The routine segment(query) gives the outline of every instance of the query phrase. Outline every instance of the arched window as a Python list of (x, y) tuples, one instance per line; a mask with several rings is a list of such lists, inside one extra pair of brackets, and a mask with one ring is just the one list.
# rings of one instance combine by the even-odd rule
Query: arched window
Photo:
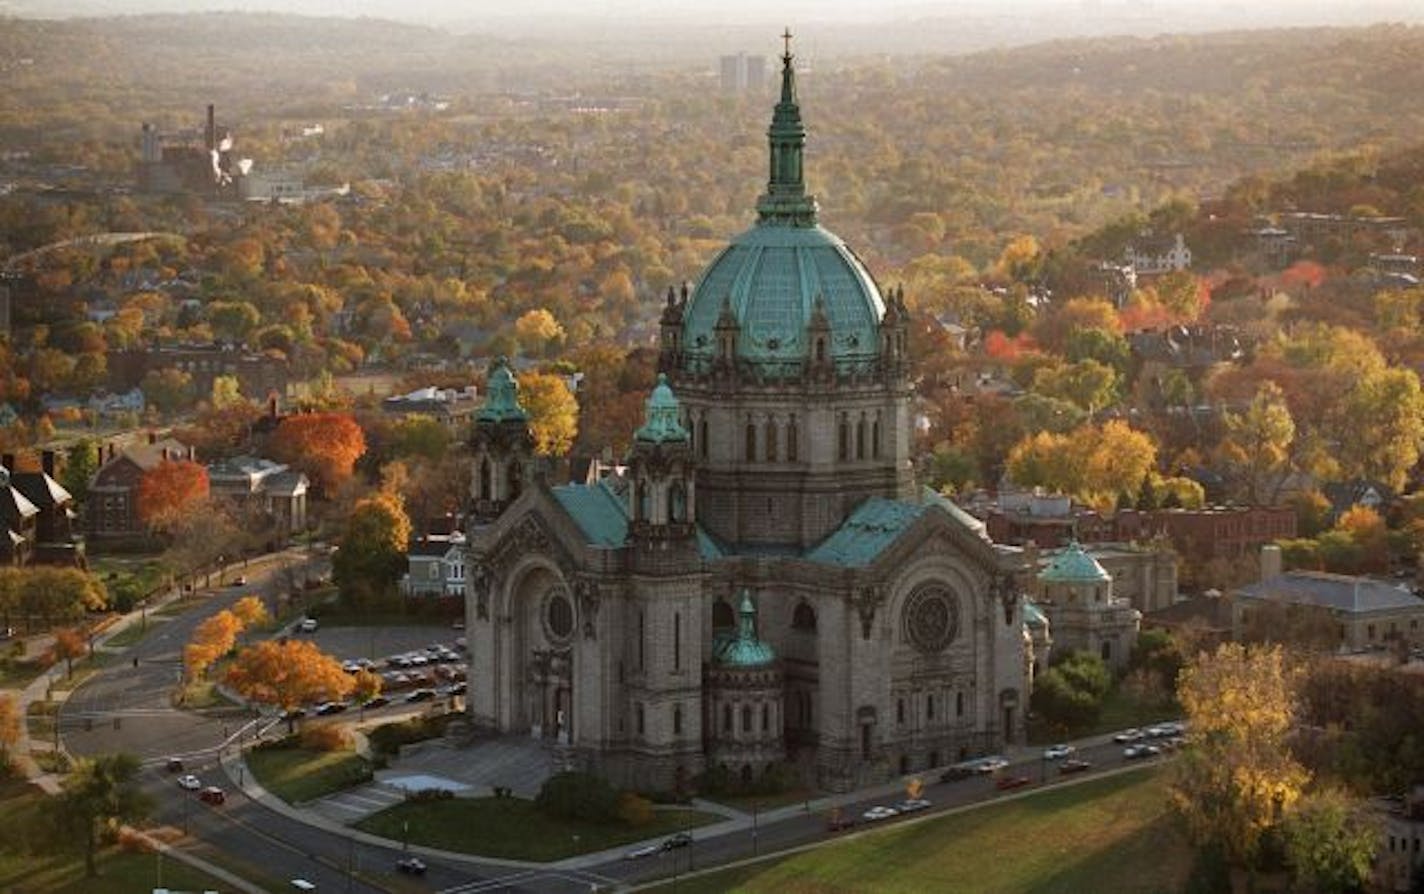
[(736, 627), (735, 613), (727, 602), (719, 599), (714, 603), (712, 613), (712, 623), (714, 632)]
[(669, 520), (673, 522), (680, 522), (685, 521), (686, 507), (686, 495), (684, 485), (679, 481), (674, 481), (669, 489), (668, 504), (668, 510)]
[(731, 704), (723, 704), (723, 731), (729, 734), (733, 729), (733, 714)]
[(742, 720), (741, 724), (742, 732), (751, 732), (752, 728), (752, 710), (750, 705), (743, 705), (741, 710)]
[(794, 629), (803, 631), (812, 632), (816, 631), (817, 621), (816, 613), (810, 604), (803, 600), (794, 608), (792, 623)]
[(700, 420), (698, 426), (698, 442), (701, 458), (706, 459), (709, 455), (708, 423), (705, 414)]
[(956, 692), (956, 716), (961, 718), (964, 714), (964, 701), (963, 692), (961, 691)]
[(881, 455), (881, 426), (878, 414), (872, 425), (871, 445), (872, 457), (878, 459)]
[(765, 441), (764, 452), (766, 461), (771, 462), (777, 462), (778, 444), (777, 427), (774, 419), (768, 418), (765, 424)]
[(849, 459), (849, 453), (850, 449), (849, 442), (849, 423), (846, 414), (841, 414), (838, 427), (838, 458), (843, 461)]
[(674, 671), (680, 670), (681, 632), (680, 613), (674, 613), (673, 638), (674, 660)]
[(763, 703), (761, 710), (761, 728), (763, 733), (769, 732), (770, 728), (770, 713), (768, 704)]
[(681, 705), (675, 705), (673, 712), (673, 733), (678, 736), (682, 735), (683, 729), (683, 715)]
[(786, 452), (788, 461), (796, 463), (799, 459), (799, 436), (796, 417), (792, 415), (787, 425), (786, 438), (787, 447)]
[(749, 462), (754, 462), (756, 459), (756, 427), (753, 422), (748, 421), (745, 427), (745, 459)]
[(645, 718), (644, 707), (641, 703), (636, 706), (636, 728), (637, 734), (641, 736), (645, 733)]
[(935, 697), (933, 693), (927, 695), (926, 702), (926, 718), (929, 720), (933, 720), (935, 716)]
[(903, 697), (897, 700), (896, 707), (897, 723), (904, 724), (906, 718), (905, 703)]
[(650, 487), (645, 481), (638, 481), (635, 488), (636, 506), (636, 520), (645, 521), (651, 521), (651, 500)]
[(862, 460), (866, 458), (866, 420), (862, 415), (857, 423), (856, 440), (856, 449), (857, 459)]
[(478, 498), (488, 500), (493, 498), (492, 489), (492, 471), (488, 458), (482, 458), (480, 466), (479, 489)]
[(509, 480), (508, 485), (509, 499), (512, 501), (518, 498), (522, 490), (522, 469), (521, 464), (517, 461), (512, 461), (509, 466), (508, 471)]

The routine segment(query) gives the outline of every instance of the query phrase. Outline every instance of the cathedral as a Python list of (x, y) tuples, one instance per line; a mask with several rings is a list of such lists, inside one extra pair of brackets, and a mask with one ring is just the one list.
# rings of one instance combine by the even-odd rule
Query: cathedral
[(769, 176), (754, 225), (719, 252), (692, 289), (669, 293), (660, 320), (660, 371), (623, 474), (591, 484), (550, 484), (539, 470), (514, 374), (502, 360), (493, 366), (474, 432), (466, 620), (470, 654), (468, 718), (478, 731), (536, 736), (567, 749), (578, 764), (629, 788), (670, 790), (715, 767), (750, 781), (774, 765), (791, 765), (808, 784), (837, 791), (951, 763), (1022, 738), (1027, 699), (1026, 634), (1019, 553), (993, 545), (980, 522), (914, 481), (907, 312), (902, 293), (882, 290), (849, 246), (818, 224), (818, 202), (805, 191), (804, 134), (789, 46), (769, 135)]

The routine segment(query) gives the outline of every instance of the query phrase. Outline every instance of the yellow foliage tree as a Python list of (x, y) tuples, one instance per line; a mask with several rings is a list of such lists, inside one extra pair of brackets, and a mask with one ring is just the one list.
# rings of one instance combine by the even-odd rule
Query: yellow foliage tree
[(551, 342), (561, 341), (565, 335), (564, 329), (552, 313), (545, 308), (537, 308), (526, 312), (517, 319), (514, 325), (514, 334), (522, 350), (527, 354), (535, 356), (542, 356)]
[(245, 698), (288, 711), (300, 705), (321, 700), (345, 698), (356, 685), (351, 675), (346, 674), (338, 662), (308, 640), (292, 639), (285, 642), (262, 641), (244, 648), (228, 667), (225, 677), (226, 682)]
[(232, 614), (238, 618), (244, 631), (266, 623), (270, 620), (270, 615), (264, 602), (256, 595), (247, 595), (238, 600), (231, 609)]
[(578, 426), (578, 403), (561, 377), (547, 373), (527, 373), (520, 377), (519, 400), (528, 413), (537, 453), (547, 456), (557, 456), (568, 452), (577, 434)]
[(8, 768), (10, 763), (10, 750), (19, 742), (21, 733), (21, 716), (18, 699), (13, 693), (0, 693), (0, 770)]
[(1213, 653), (1201, 653), (1179, 674), (1178, 695), (1191, 729), (1193, 744), (1176, 764), (1169, 787), (1171, 803), (1185, 821), (1188, 832), (1199, 845), (1214, 846), (1235, 863), (1252, 869), (1264, 836), (1276, 827), (1300, 798), (1310, 775), (1291, 755), (1286, 739), (1296, 717), (1298, 676), (1279, 645), (1251, 646), (1226, 642)]
[(202, 621), (195, 629), (193, 636), (184, 651), (184, 663), (190, 678), (201, 678), (210, 666), (235, 647), (237, 637), (243, 628), (243, 622), (233, 611), (224, 610)]
[(1066, 435), (1042, 432), (1026, 437), (1011, 449), (1007, 463), (1008, 472), (1014, 482), (1025, 487), (1038, 486), (1070, 495), (1102, 511), (1110, 510), (1122, 494), (1136, 501), (1143, 480), (1156, 466), (1156, 445), (1151, 436), (1119, 420), (1112, 420), (1101, 426), (1087, 424)]

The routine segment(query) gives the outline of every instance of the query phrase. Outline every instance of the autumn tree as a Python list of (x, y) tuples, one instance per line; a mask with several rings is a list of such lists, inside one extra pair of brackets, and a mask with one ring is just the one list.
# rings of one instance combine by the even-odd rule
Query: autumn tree
[(11, 765), (11, 750), (20, 742), (22, 717), (18, 698), (13, 692), (0, 693), (0, 774), (7, 772)]
[(1336, 789), (1322, 789), (1304, 795), (1287, 816), (1282, 827), (1286, 855), (1300, 889), (1325, 894), (1343, 894), (1364, 890), (1372, 873), (1374, 856), (1380, 841), (1379, 833), (1364, 811), (1343, 792)]
[(351, 477), (356, 462), (366, 451), (366, 442), (363, 432), (352, 416), (346, 413), (325, 412), (301, 414), (286, 418), (277, 428), (270, 445), (275, 457), (306, 473), (317, 488), (329, 496)]
[(184, 664), (190, 678), (201, 678), (209, 667), (235, 647), (238, 634), (244, 629), (244, 623), (233, 611), (223, 610), (207, 618), (196, 626), (192, 638), (184, 650)]
[(231, 612), (241, 623), (244, 630), (249, 630), (267, 623), (271, 620), (270, 613), (261, 598), (255, 595), (248, 595), (239, 599), (232, 607)]
[(528, 413), (536, 452), (545, 456), (563, 456), (570, 449), (577, 434), (579, 409), (577, 401), (562, 377), (549, 373), (526, 373), (519, 378), (519, 401)]
[(60, 484), (79, 502), (84, 502), (87, 498), (89, 484), (99, 468), (98, 445), (92, 438), (84, 438), (70, 446), (66, 454), (65, 461), (60, 477)]
[(249, 646), (239, 652), (226, 671), (225, 681), (245, 698), (289, 712), (298, 706), (310, 702), (345, 698), (355, 686), (352, 676), (345, 673), (338, 661), (320, 650), (314, 643), (304, 639), (290, 639), (284, 642), (266, 640)]
[(118, 824), (139, 821), (152, 809), (152, 802), (141, 788), (139, 759), (129, 754), (111, 754), (79, 759), (64, 780), (61, 794), (47, 804), (62, 843), (80, 845), (84, 848), (86, 877), (92, 878), (98, 875), (95, 857), (99, 844), (113, 833)]
[(1263, 838), (1277, 829), (1299, 799), (1310, 774), (1292, 757), (1287, 738), (1295, 721), (1297, 706), (1297, 673), (1288, 665), (1281, 646), (1247, 646), (1227, 642), (1211, 653), (1201, 653), (1183, 669), (1179, 678), (1178, 696), (1193, 733), (1193, 744), (1175, 764), (1169, 788), (1171, 803), (1184, 820), (1190, 837), (1200, 846), (1214, 847), (1231, 861), (1254, 871)]
[(191, 406), (195, 398), (192, 375), (171, 366), (158, 370), (151, 370), (146, 373), (139, 385), (148, 404), (154, 407), (166, 417)]
[(515, 337), (522, 350), (528, 355), (537, 357), (545, 354), (551, 346), (562, 341), (565, 335), (564, 329), (552, 313), (544, 308), (537, 308), (526, 312), (515, 321), (514, 328)]
[(209, 495), (209, 481), (205, 467), (193, 461), (168, 459), (145, 471), (140, 479), (137, 491), (137, 511), (139, 519), (151, 528), (157, 530), (168, 530), (181, 518), (192, 515)]
[(363, 717), (365, 705), (381, 693), (383, 685), (383, 678), (378, 674), (366, 669), (361, 669), (352, 676), (353, 689), (351, 693), (352, 697), (361, 708)]
[(1292, 469), (1291, 448), (1296, 432), (1295, 425), (1281, 390), (1275, 382), (1267, 380), (1260, 385), (1247, 410), (1241, 414), (1228, 412), (1225, 416), (1227, 434), (1221, 445), (1222, 455), (1246, 484), (1248, 501), (1253, 505), (1274, 502), (1280, 487)]
[(1123, 495), (1135, 503), (1143, 481), (1156, 469), (1156, 446), (1149, 434), (1134, 429), (1121, 420), (1112, 420), (1101, 426), (1084, 425), (1066, 435), (1042, 432), (1026, 437), (1011, 449), (1007, 462), (1007, 473), (1016, 484), (1026, 487), (1039, 486), (1072, 496), (1102, 511), (1110, 510)]
[(337, 551), (332, 560), (333, 578), (345, 599), (356, 605), (368, 605), (391, 594), (404, 566), (411, 525), (399, 497), (393, 493), (384, 491), (358, 501), (349, 515)]
[(66, 627), (55, 631), (55, 655), (66, 662), (66, 677), (73, 677), (73, 659), (81, 658), (87, 653), (88, 645), (85, 636), (77, 627)]

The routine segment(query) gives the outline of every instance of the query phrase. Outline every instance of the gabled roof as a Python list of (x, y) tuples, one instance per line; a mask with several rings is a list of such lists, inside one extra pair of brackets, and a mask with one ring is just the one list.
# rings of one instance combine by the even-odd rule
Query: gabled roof
[(857, 507), (840, 527), (803, 556), (809, 561), (846, 567), (861, 567), (871, 564), (906, 531), (929, 511), (938, 510), (945, 513), (957, 523), (988, 542), (984, 524), (947, 499), (928, 488), (923, 488), (919, 502), (913, 502), (872, 497)]
[(625, 504), (604, 481), (589, 485), (570, 484), (552, 488), (553, 496), (580, 528), (589, 545), (608, 548), (623, 546), (627, 539), (629, 521)]
[(19, 472), (11, 473), (11, 485), (38, 508), (44, 509), (72, 502), (72, 495), (50, 476), (42, 472)]
[(128, 448), (119, 457), (127, 458), (145, 471), (151, 470), (167, 459), (172, 460), (187, 459), (191, 448), (174, 438), (165, 438), (150, 444), (143, 444)]
[(1241, 588), (1240, 595), (1259, 600), (1275, 600), (1292, 604), (1315, 606), (1352, 614), (1363, 614), (1378, 611), (1424, 607), (1424, 601), (1402, 586), (1369, 578), (1320, 572), (1293, 571)]
[(0, 518), (13, 525), (16, 522), (39, 514), (39, 509), (18, 490), (9, 486), (0, 486)]

